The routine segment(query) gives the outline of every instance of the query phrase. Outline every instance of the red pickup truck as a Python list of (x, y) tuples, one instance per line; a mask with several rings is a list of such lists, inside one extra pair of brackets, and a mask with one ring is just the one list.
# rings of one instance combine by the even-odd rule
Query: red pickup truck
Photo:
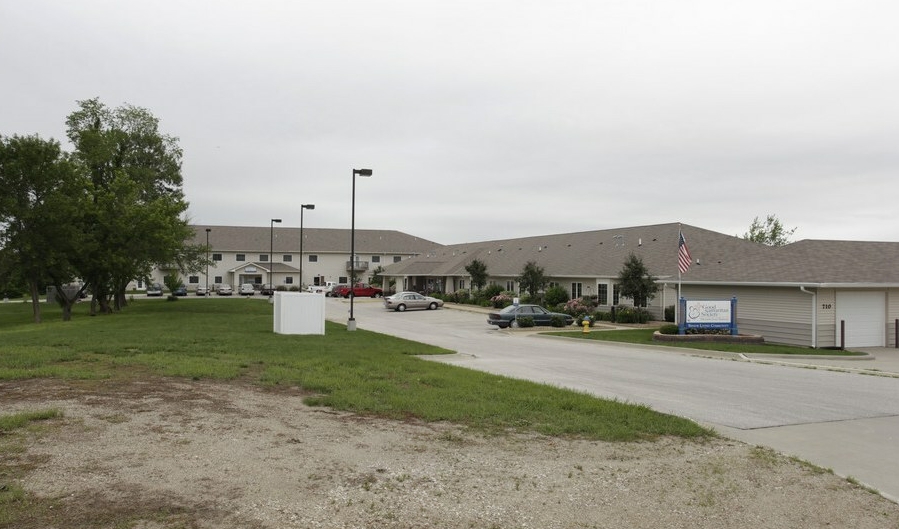
[[(383, 293), (382, 289), (370, 285), (365, 283), (357, 283), (352, 289), (352, 293), (354, 297), (373, 297), (371, 298), (381, 297)], [(340, 288), (336, 294), (341, 297), (348, 298), (350, 297), (351, 290), (348, 285)]]

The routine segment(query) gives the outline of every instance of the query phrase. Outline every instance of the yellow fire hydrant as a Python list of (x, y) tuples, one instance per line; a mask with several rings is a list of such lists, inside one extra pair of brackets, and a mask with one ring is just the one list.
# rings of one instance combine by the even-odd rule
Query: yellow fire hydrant
[(589, 333), (590, 331), (590, 319), (588, 318), (584, 318), (582, 322), (583, 328), (583, 333)]

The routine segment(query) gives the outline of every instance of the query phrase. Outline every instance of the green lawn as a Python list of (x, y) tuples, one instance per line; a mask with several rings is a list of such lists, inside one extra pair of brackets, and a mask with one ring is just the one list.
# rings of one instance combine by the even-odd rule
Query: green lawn
[(260, 299), (135, 300), (121, 313), (92, 317), (87, 314), (87, 302), (77, 305), (71, 322), (61, 322), (57, 307), (44, 305), (44, 324), (32, 324), (29, 303), (0, 303), (0, 380), (52, 377), (102, 384), (104, 380), (161, 376), (187, 379), (233, 381), (272, 387), (296, 387), (306, 392), (308, 404), (398, 419), (415, 418), (426, 421), (450, 421), (488, 432), (527, 430), (552, 435), (573, 435), (596, 439), (618, 441), (649, 439), (661, 435), (702, 437), (714, 434), (689, 420), (653, 412), (650, 408), (594, 398), (585, 394), (418, 359), (415, 355), (446, 354), (448, 350), (362, 330), (347, 332), (344, 325), (326, 321), (326, 335), (277, 335), (272, 332), (272, 306)]
[(629, 330), (593, 330), (589, 333), (566, 331), (550, 332), (545, 334), (590, 340), (612, 341), (628, 343), (697, 349), (750, 354), (799, 355), (817, 355), (826, 356), (830, 355), (851, 356), (863, 355), (865, 353), (828, 349), (817, 349), (776, 344), (742, 344), (687, 342), (669, 342), (655, 341), (651, 338), (656, 329), (631, 329)]

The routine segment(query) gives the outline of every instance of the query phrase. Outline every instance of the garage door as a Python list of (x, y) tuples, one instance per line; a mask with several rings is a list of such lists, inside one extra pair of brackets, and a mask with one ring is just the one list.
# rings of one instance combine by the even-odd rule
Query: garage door
[(886, 319), (885, 292), (836, 292), (837, 345), (841, 343), (841, 321), (845, 323), (845, 347), (862, 347), (885, 346), (885, 329)]

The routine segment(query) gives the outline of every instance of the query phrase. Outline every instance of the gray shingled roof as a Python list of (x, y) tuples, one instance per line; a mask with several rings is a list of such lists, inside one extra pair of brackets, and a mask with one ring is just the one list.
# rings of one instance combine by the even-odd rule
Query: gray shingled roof
[(807, 240), (776, 248), (693, 226), (670, 223), (665, 224), (488, 241), (436, 247), (418, 256), (386, 267), (388, 275), (468, 276), (464, 269), (475, 258), (485, 263), (489, 275), (495, 277), (514, 277), (519, 275), (528, 261), (534, 261), (553, 278), (576, 277), (617, 277), (627, 257), (633, 252), (642, 259), (651, 274), (661, 279), (677, 277), (678, 230), (682, 229), (694, 263), (682, 278), (684, 283), (718, 282), (735, 283), (803, 283), (807, 284), (858, 283), (899, 284), (899, 243)]
[[(211, 248), (216, 251), (255, 253), (266, 254), (272, 245), (275, 253), (298, 252), (300, 244), (300, 228), (274, 226), (273, 230), (267, 227), (214, 226), (200, 225), (192, 225), (195, 232), (193, 244), (206, 245), (206, 228), (210, 228), (209, 239)], [(437, 243), (397, 231), (387, 230), (365, 230), (355, 229), (355, 247), (357, 254), (417, 254), (442, 246)], [(343, 253), (348, 255), (350, 251), (350, 229), (303, 228), (304, 239), (303, 246), (304, 253)]]

